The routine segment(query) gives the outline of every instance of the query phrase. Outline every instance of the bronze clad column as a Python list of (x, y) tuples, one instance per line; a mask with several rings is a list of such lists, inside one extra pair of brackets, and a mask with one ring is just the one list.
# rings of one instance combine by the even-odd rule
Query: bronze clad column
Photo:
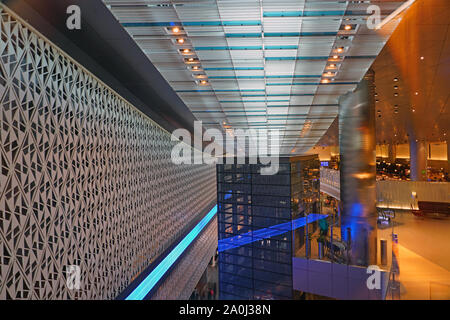
[(350, 249), (348, 256), (348, 263), (356, 265), (365, 266), (376, 264), (377, 257), (376, 246), (377, 221), (376, 200), (376, 155), (375, 122), (374, 79), (374, 70), (369, 70), (355, 90), (340, 97), (339, 102), (339, 133), (340, 155), (340, 188), (342, 205), (341, 222), (341, 235), (343, 240), (347, 242)]
[(389, 145), (388, 150), (388, 160), (391, 164), (395, 164), (396, 160), (396, 145), (392, 144), (394, 143), (392, 141)]

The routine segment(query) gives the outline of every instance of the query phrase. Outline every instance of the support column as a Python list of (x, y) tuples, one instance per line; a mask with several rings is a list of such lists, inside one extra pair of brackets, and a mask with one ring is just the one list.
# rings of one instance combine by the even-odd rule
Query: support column
[(412, 181), (427, 181), (427, 160), (428, 150), (426, 141), (420, 141), (410, 137), (409, 143), (410, 149), (410, 177)]
[(395, 163), (396, 159), (396, 145), (395, 145), (392, 143), (390, 143), (388, 149), (388, 161), (391, 163)]
[(339, 98), (339, 132), (340, 154), (340, 185), (342, 206), (341, 221), (341, 237), (350, 247), (348, 258), (350, 264), (365, 266), (376, 264), (377, 258), (377, 231), (376, 190), (375, 186), (376, 178), (376, 156), (375, 123), (374, 78), (374, 70), (369, 70), (354, 92), (347, 93)]
[(447, 145), (447, 172), (450, 173), (450, 135), (447, 139), (446, 143)]

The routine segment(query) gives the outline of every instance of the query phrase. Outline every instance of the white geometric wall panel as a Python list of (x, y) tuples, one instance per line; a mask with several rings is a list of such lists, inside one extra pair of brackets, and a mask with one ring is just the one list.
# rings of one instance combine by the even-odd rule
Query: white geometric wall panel
[[(183, 232), (183, 227), (216, 199), (215, 166), (199, 165), (172, 165), (170, 158), (171, 149), (175, 142), (171, 142), (169, 134), (127, 102), (56, 47), (13, 14), (0, 7), (0, 239), (0, 299), (110, 299), (115, 297)], [(66, 265), (78, 265), (81, 269), (81, 290), (69, 290), (66, 285)], [(197, 271), (193, 269), (185, 272), (187, 278)]]

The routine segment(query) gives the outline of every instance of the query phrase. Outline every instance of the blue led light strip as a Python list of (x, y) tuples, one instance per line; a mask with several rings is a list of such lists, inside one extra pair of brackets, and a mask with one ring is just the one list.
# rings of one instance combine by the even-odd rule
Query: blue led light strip
[(289, 222), (284, 223), (253, 231), (243, 234), (229, 238), (226, 238), (218, 241), (218, 251), (221, 252), (247, 244), (278, 235), (282, 234), (287, 232), (305, 226), (307, 222), (308, 224), (313, 222), (327, 217), (329, 215), (317, 214), (310, 214), (306, 217), (302, 217)]
[(127, 300), (143, 300), (145, 297), (154, 287), (165, 274), (201, 232), (205, 227), (217, 213), (217, 205), (215, 205), (207, 215), (191, 230), (169, 254), (164, 258), (142, 282), (124, 299)]

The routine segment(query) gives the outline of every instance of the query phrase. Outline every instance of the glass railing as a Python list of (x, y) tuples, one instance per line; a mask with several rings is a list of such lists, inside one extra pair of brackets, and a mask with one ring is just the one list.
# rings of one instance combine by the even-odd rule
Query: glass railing
[[(296, 232), (295, 237), (302, 237), (298, 239), (296, 241), (294, 257), (318, 260), (322, 260), (342, 264), (351, 264), (351, 258), (352, 242), (343, 239), (342, 236), (341, 228), (337, 214), (329, 213), (319, 220), (315, 215), (315, 222), (310, 222), (298, 231)], [(388, 211), (381, 209), (379, 213), (377, 236), (377, 264), (381, 270), (390, 271), (392, 263), (393, 246), (394, 222), (395, 216), (392, 210)]]

